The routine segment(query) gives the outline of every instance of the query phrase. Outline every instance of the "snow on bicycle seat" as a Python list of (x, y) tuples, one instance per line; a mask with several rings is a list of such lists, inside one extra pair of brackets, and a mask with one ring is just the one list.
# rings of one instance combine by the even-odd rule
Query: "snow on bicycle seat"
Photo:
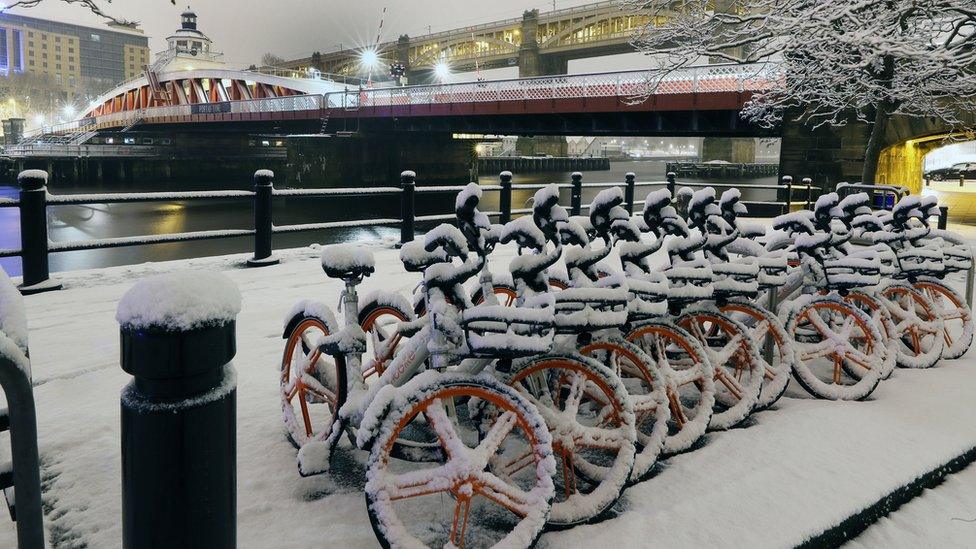
[(628, 278), (628, 293), (630, 298), (628, 302), (628, 319), (632, 321), (653, 317), (661, 316), (667, 313), (669, 288), (666, 278), (657, 273), (653, 273), (645, 279)]
[(476, 357), (515, 358), (534, 355), (548, 352), (552, 348), (554, 334), (553, 325), (553, 310), (551, 296), (545, 296), (546, 299), (540, 299), (537, 307), (512, 307), (501, 305), (482, 305), (462, 310), (461, 324), (465, 332), (468, 349), (471, 355)]
[(429, 253), (425, 248), (423, 241), (414, 240), (403, 245), (400, 251), (400, 258), (405, 268), (409, 272), (422, 272), (432, 265), (449, 261), (446, 252), (439, 247)]
[(373, 273), (375, 268), (375, 262), (372, 251), (366, 248), (350, 244), (335, 244), (323, 247), (321, 255), (321, 265), (327, 276), (331, 278), (344, 279), (361, 279)]
[(780, 287), (786, 284), (787, 280), (787, 272), (789, 264), (789, 259), (788, 254), (782, 253), (773, 253), (756, 258), (756, 263), (760, 270), (757, 279), (760, 289), (767, 289)]
[(569, 288), (554, 292), (556, 314), (554, 318), (555, 325), (560, 332), (567, 333), (615, 328), (626, 323), (628, 315), (627, 307), (628, 299), (628, 289), (619, 287), (617, 288)]
[(798, 235), (795, 239), (795, 245), (798, 250), (803, 250), (809, 252), (828, 245), (832, 241), (833, 234), (829, 232), (822, 232), (824, 233), (804, 234)]

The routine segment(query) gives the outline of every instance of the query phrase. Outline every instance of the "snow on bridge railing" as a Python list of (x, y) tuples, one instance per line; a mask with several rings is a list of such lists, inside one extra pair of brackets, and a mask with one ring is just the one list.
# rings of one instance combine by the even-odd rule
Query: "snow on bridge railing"
[(777, 78), (776, 68), (765, 64), (722, 64), (663, 71), (628, 71), (574, 75), (562, 75), (487, 81), (351, 90), (326, 94), (326, 103), (329, 108), (337, 108), (464, 103), (611, 97), (637, 98), (650, 95), (761, 91), (770, 88)]

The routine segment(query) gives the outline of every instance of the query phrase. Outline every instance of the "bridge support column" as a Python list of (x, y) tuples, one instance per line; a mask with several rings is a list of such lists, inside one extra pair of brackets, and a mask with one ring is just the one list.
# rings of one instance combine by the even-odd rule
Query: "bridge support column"
[(860, 181), (863, 166), (868, 133), (868, 126), (861, 124), (851, 124), (841, 127), (823, 127), (816, 130), (794, 123), (784, 122), (779, 171), (781, 175), (788, 174), (801, 178), (810, 177), (816, 186), (829, 185), (831, 189), (840, 181)]
[(756, 141), (752, 138), (717, 138), (705, 137), (702, 144), (701, 157), (703, 162), (714, 160), (722, 160), (733, 163), (740, 164), (748, 164), (755, 163), (756, 159)]
[(104, 174), (103, 165), (102, 161), (95, 161), (95, 179), (98, 184), (102, 184), (104, 179)]
[(125, 161), (120, 159), (118, 162), (118, 178), (120, 183), (124, 183), (126, 181), (127, 175)]
[(568, 156), (568, 145), (566, 137), (562, 136), (535, 136), (533, 137), (519, 137), (516, 144), (516, 153), (522, 156), (530, 156), (549, 155), (555, 157), (564, 157)]
[(72, 169), (72, 183), (77, 184), (80, 180), (80, 160), (76, 159), (71, 159)]

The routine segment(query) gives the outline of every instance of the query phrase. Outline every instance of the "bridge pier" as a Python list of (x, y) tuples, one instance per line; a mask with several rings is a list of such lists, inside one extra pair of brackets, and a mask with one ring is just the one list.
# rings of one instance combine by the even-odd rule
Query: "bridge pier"
[(752, 138), (729, 138), (707, 137), (703, 139), (701, 154), (701, 158), (703, 162), (715, 160), (721, 160), (736, 164), (751, 164), (756, 162), (756, 140)]

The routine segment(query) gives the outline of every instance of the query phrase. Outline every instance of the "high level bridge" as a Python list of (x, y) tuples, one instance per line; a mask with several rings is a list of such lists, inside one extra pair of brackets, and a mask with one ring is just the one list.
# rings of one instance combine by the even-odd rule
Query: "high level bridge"
[[(632, 52), (631, 41), (635, 33), (646, 27), (662, 24), (668, 20), (669, 12), (649, 5), (628, 12), (619, 1), (612, 0), (542, 13), (537, 10), (526, 11), (521, 17), (449, 30), (417, 37), (403, 35), (397, 40), (373, 46), (380, 62), (387, 65), (398, 62), (406, 68), (411, 82), (428, 80), (435, 66), (446, 63), (454, 73), (518, 66), (520, 76), (534, 76), (566, 73), (568, 60)], [(298, 70), (312, 69), (333, 74), (354, 75), (362, 72), (362, 49), (340, 49), (286, 62), (285, 67)]]

